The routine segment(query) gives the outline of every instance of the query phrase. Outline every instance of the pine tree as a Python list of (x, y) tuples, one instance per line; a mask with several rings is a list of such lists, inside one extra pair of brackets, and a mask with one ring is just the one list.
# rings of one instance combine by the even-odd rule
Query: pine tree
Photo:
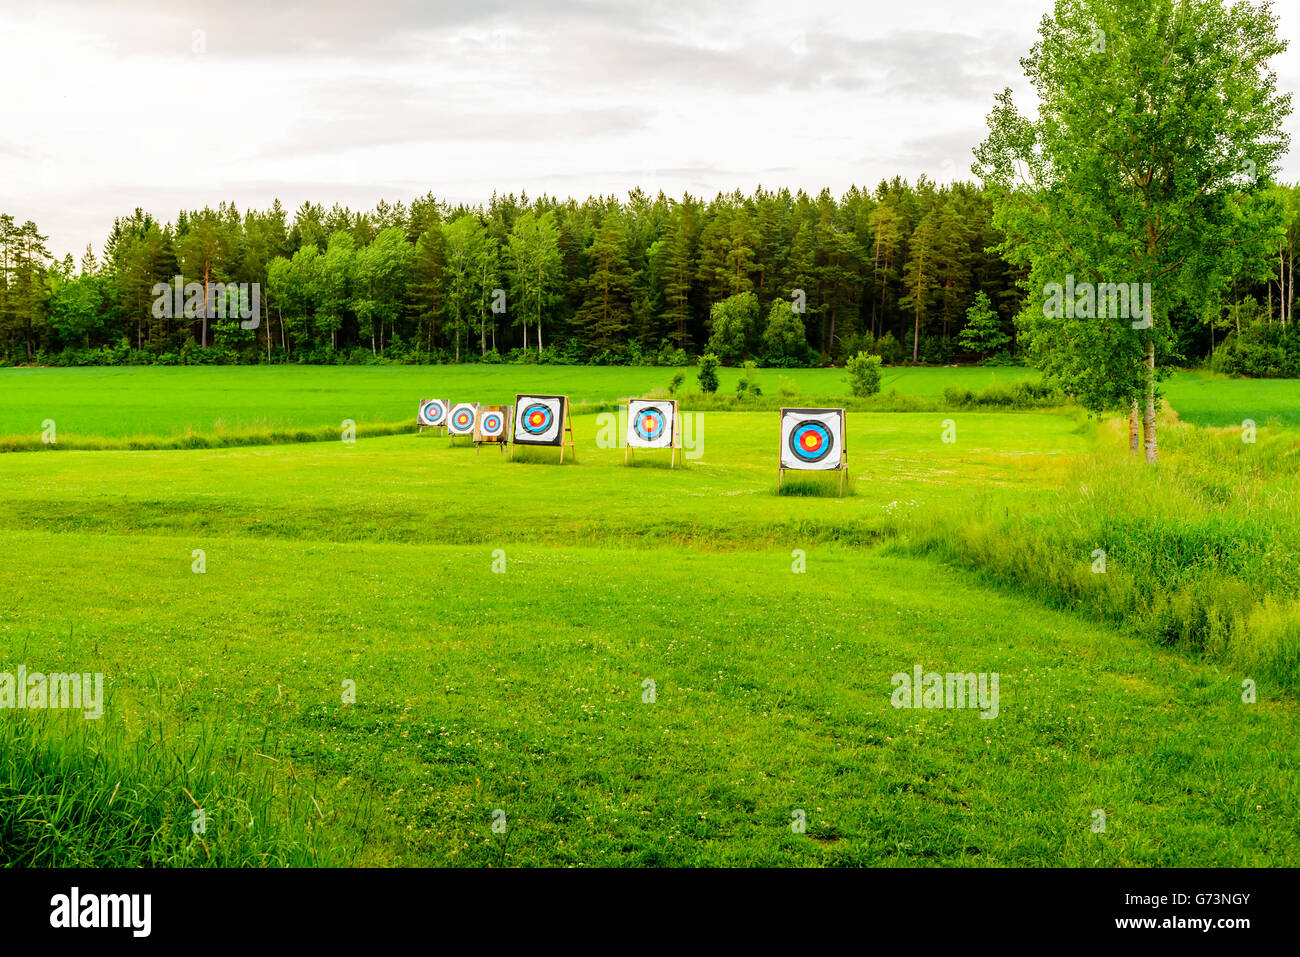
[(932, 211), (924, 217), (913, 233), (909, 245), (909, 255), (903, 270), (904, 295), (899, 306), (910, 311), (914, 319), (913, 336), (913, 363), (918, 362), (922, 327), (930, 316), (939, 286), (938, 271), (935, 260), (939, 239), (936, 214)]
[(625, 225), (616, 210), (606, 215), (584, 255), (591, 267), (589, 275), (582, 285), (584, 299), (574, 319), (577, 332), (588, 349), (619, 351), (625, 346), (628, 329), (632, 320), (631, 307), (634, 291), (633, 275), (627, 261)]

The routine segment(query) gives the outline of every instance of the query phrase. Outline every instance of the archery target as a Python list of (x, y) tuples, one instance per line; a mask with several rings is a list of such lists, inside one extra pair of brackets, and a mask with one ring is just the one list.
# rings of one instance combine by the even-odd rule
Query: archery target
[(469, 403), (461, 403), (451, 408), (447, 418), (447, 425), (450, 435), (472, 435), (477, 417), (477, 405)]
[(420, 401), (418, 419), (419, 425), (427, 427), (439, 427), (445, 424), (448, 408), (446, 400), (430, 399)]
[(669, 448), (673, 446), (676, 415), (676, 403), (672, 400), (653, 400), (629, 399), (626, 440), (626, 445), (635, 448)]
[(517, 395), (514, 416), (513, 442), (517, 444), (560, 445), (565, 398), (561, 396)]
[(844, 414), (842, 409), (782, 409), (780, 460), (782, 468), (806, 470), (835, 470), (842, 466)]
[(507, 424), (507, 413), (503, 407), (483, 407), (479, 409), (475, 430), (475, 440), (479, 442), (499, 442), (504, 441)]

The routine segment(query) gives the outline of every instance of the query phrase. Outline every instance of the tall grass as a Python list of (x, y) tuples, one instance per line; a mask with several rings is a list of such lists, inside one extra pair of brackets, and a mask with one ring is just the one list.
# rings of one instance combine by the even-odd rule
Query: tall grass
[[(0, 436), (0, 452), (64, 450), (92, 451), (183, 450), (272, 445), (309, 442), (338, 441), (342, 433), (340, 426), (323, 426), (314, 428), (282, 429), (229, 429), (217, 428), (207, 433), (190, 430), (170, 436), (142, 435), (121, 437), (76, 435), (60, 438), (53, 444), (45, 444), (39, 435), (14, 435)], [(354, 437), (361, 438), (409, 433), (417, 431), (417, 422), (413, 419), (409, 422), (357, 424)]]
[(221, 867), (342, 865), (355, 851), (337, 840), (336, 815), (326, 811), (315, 791), (313, 772), (263, 753), (255, 731), (215, 734), (201, 727), (186, 740), (171, 740), (160, 724), (132, 733), (108, 716), (95, 722), (61, 713), (9, 711), (0, 725), (0, 866), (77, 867), (211, 866)]
[(1257, 443), (1243, 443), (1239, 429), (1204, 429), (1180, 423), (1170, 414), (1164, 423), (1160, 463), (1153, 468), (1126, 453), (1120, 422), (1106, 423), (1099, 431), (1097, 452), (1083, 461), (1063, 466), (1062, 491), (1027, 501), (1006, 492), (991, 492), (966, 513), (919, 516), (897, 530), (905, 550), (933, 555), (1018, 584), (1054, 605), (1079, 609), (1124, 626), (1153, 641), (1236, 667), (1292, 690), (1300, 689), (1300, 482), (1300, 438), (1293, 433), (1260, 431)]

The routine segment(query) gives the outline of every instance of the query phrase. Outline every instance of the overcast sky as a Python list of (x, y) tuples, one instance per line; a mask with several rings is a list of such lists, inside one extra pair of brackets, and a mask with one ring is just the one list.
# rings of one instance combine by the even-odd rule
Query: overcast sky
[[(1051, 0), (926, 0), (847, 2), (812, 0), (582, 2), (578, 0), (324, 0), (320, 2), (0, 2), (0, 211), (37, 222), (59, 257), (92, 241), (98, 254), (114, 217), (140, 206), (169, 221), (179, 210), (227, 200), (264, 208), (278, 195), (290, 212), (306, 199), (360, 209), (425, 193), (478, 204), (497, 191), (559, 194), (623, 193), (634, 184), (678, 196), (768, 186), (841, 191), (897, 174), (913, 179), (923, 172), (942, 181), (970, 176), (970, 150), (982, 137), (994, 94), (1005, 86), (1026, 90), (1018, 64)], [(1299, 47), (1275, 64), (1283, 89), (1300, 88)], [(1300, 4), (1282, 4), (1281, 35), (1300, 39)], [(1283, 168), (1284, 179), (1300, 181), (1300, 120), (1288, 124), (1297, 144)]]

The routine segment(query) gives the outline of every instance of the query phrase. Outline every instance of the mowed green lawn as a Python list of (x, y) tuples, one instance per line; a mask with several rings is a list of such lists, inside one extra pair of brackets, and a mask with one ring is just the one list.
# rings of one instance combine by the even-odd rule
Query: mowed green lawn
[(1183, 420), (1197, 425), (1217, 427), (1241, 427), (1244, 420), (1250, 419), (1262, 427), (1272, 419), (1289, 428), (1300, 428), (1300, 383), (1293, 379), (1233, 379), (1212, 372), (1179, 372), (1164, 384), (1167, 400)]
[[(318, 802), (321, 833), (355, 864), (645, 864), (1292, 865), (1300, 861), (1300, 777), (1294, 739), (1300, 705), (1270, 694), (1243, 705), (1240, 674), (1189, 659), (922, 559), (903, 557), (876, 538), (904, 530), (908, 514), (960, 513), (980, 495), (1004, 493), (1008, 509), (1062, 486), (1070, 462), (1090, 453), (1090, 427), (1067, 413), (851, 414), (852, 495), (775, 495), (776, 412), (703, 414), (702, 456), (673, 471), (655, 454), (625, 469), (621, 449), (599, 447), (600, 419), (576, 416), (577, 464), (555, 465), (549, 450), (513, 463), (430, 434), (225, 450), (0, 455), (0, 657), (33, 670), (103, 670), (113, 689), (105, 721), (133, 731), (156, 726), (180, 752), (200, 735), (228, 742), (231, 763), (288, 768)], [(1000, 674), (999, 712), (893, 709), (892, 674), (923, 669)], [(578, 386), (551, 377), (527, 387), (578, 394)], [(942, 442), (943, 418), (955, 420), (957, 442)], [(356, 682), (356, 703), (342, 703), (343, 682)], [(206, 572), (193, 572), (194, 549), (204, 551)], [(585, 370), (607, 376), (648, 370)], [(829, 492), (825, 479), (801, 491)]]
[[(64, 442), (80, 439), (170, 438), (190, 433), (204, 435), (265, 430), (337, 428), (348, 418), (362, 428), (413, 422), (418, 399), (436, 397), (489, 404), (509, 404), (517, 392), (567, 392), (575, 403), (603, 403), (667, 388), (675, 375), (684, 374), (686, 392), (697, 390), (696, 368), (655, 368), (466, 365), (427, 367), (259, 367), (0, 369), (0, 438), (40, 436), (48, 419)], [(1184, 419), (1201, 425), (1230, 426), (1250, 417), (1262, 426), (1272, 417), (1291, 427), (1300, 426), (1300, 387), (1292, 380), (1233, 380), (1200, 372), (1178, 372), (1164, 386), (1169, 402)], [(1011, 367), (885, 368), (881, 391), (938, 400), (949, 385), (977, 390), (996, 383), (1039, 378), (1035, 370)], [(786, 383), (809, 396), (848, 395), (843, 369), (762, 370), (758, 381), (769, 396)], [(720, 393), (731, 394), (740, 373), (733, 368), (720, 371)]]
[[(995, 486), (1026, 496), (1057, 482), (1060, 461), (1089, 447), (1082, 418), (1063, 413), (854, 413), (849, 416), (850, 494), (842, 497), (775, 496), (779, 412), (702, 413), (692, 418), (693, 458), (671, 470), (667, 452), (639, 453), (634, 467), (623, 467), (623, 450), (597, 444), (613, 431), (614, 416), (580, 415), (573, 418), (578, 455), (559, 467), (557, 450), (519, 450), (513, 463), (498, 448), (457, 446), (433, 432), (357, 440), (195, 451), (17, 453), (0, 457), (0, 478), (7, 492), (0, 500), (0, 523), (15, 528), (79, 531), (173, 533), (195, 536), (249, 534), (331, 541), (624, 543), (633, 545), (683, 542), (730, 548), (828, 539), (866, 541), (883, 520), (919, 508), (952, 507)], [(802, 490), (833, 495), (837, 482), (831, 473), (803, 480), (788, 472), (786, 482)], [(956, 442), (943, 443), (944, 421), (954, 421)]]
[[(419, 399), (435, 397), (488, 404), (509, 404), (518, 392), (566, 392), (574, 403), (610, 402), (667, 388), (676, 374), (684, 374), (688, 391), (696, 389), (696, 368), (462, 365), (458, 366), (316, 367), (311, 366), (150, 368), (0, 369), (0, 436), (40, 434), (44, 420), (54, 419), (58, 434), (66, 439), (87, 437), (172, 436), (192, 432), (338, 427), (345, 418), (364, 426), (414, 421)], [(1030, 370), (970, 368), (936, 369), (885, 369), (881, 388), (907, 395), (938, 397), (950, 383), (979, 389), (991, 383), (1038, 377)], [(849, 394), (843, 369), (764, 370), (759, 383), (773, 395), (784, 378), (806, 394)], [(721, 369), (720, 391), (731, 394), (740, 373), (736, 369)]]

